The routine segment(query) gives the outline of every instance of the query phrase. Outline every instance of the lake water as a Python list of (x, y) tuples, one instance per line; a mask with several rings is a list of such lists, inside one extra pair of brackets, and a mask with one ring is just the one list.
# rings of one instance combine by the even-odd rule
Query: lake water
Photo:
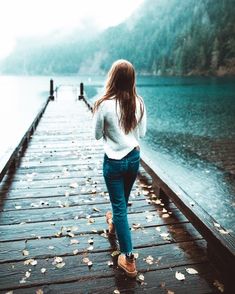
[[(234, 178), (235, 154), (234, 148), (235, 144), (235, 78), (163, 77), (138, 77), (137, 82), (137, 91), (144, 98), (148, 114), (148, 129), (147, 134), (142, 143), (142, 147), (155, 164), (165, 171), (187, 192), (199, 203), (222, 225), (228, 230), (232, 230), (234, 226), (235, 188)], [(8, 149), (13, 147), (15, 143), (21, 135), (25, 131), (48, 96), (50, 77), (0, 77), (0, 110), (0, 156)], [(101, 95), (103, 91), (104, 77), (80, 77), (76, 76), (66, 77), (54, 77), (55, 85), (77, 85), (82, 81), (85, 86), (86, 95), (91, 102)]]

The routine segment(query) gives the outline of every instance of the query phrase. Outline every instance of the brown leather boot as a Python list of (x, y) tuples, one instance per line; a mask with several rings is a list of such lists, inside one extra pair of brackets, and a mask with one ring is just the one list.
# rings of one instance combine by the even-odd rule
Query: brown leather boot
[(115, 235), (115, 227), (112, 221), (112, 215), (111, 211), (108, 211), (106, 214), (106, 221), (108, 225), (108, 233), (111, 235)]
[(137, 276), (137, 272), (135, 262), (135, 260), (133, 254), (131, 258), (126, 257), (126, 256), (121, 254), (118, 258), (118, 266), (124, 270), (127, 276), (132, 277), (134, 277), (133, 278)]

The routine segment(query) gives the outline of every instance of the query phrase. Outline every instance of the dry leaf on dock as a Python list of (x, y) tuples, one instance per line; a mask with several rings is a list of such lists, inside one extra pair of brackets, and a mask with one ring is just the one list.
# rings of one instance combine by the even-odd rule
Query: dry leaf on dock
[(85, 259), (84, 257), (82, 261), (83, 261), (84, 264), (85, 262), (87, 264), (89, 262), (89, 258), (85, 257)]
[(215, 222), (213, 222), (213, 225), (218, 228), (220, 227), (220, 224)]
[(56, 264), (56, 268), (59, 268), (60, 269), (64, 267), (65, 265), (65, 263), (63, 262)]
[(74, 251), (73, 249), (73, 254), (76, 255), (80, 252), (78, 251), (80, 250), (76, 249)]
[(73, 238), (75, 236), (74, 233), (70, 232), (66, 234), (68, 235), (68, 236)]
[(137, 274), (136, 280), (142, 284), (143, 283), (145, 278), (143, 274), (139, 274), (138, 276)]
[(152, 263), (153, 265), (153, 262), (154, 258), (150, 255), (148, 256), (146, 256), (148, 257), (143, 260), (147, 261), (145, 262), (151, 265)]
[(91, 244), (87, 249), (88, 251), (92, 251), (94, 248)]
[(21, 284), (26, 283), (26, 277), (24, 277), (18, 282)]
[(65, 197), (69, 197), (70, 194), (69, 191), (65, 191)]
[(185, 275), (180, 272), (176, 271), (175, 276), (176, 279), (180, 281), (186, 280), (185, 279)]
[(69, 185), (70, 188), (74, 188), (74, 189), (78, 188), (78, 183), (74, 182)]
[(162, 238), (162, 239), (167, 241), (171, 240), (170, 235), (171, 234), (164, 232), (166, 233), (162, 232), (164, 233), (160, 233), (160, 235)]
[(55, 236), (59, 238), (60, 237), (64, 234), (60, 231), (56, 233), (55, 232)]
[(109, 267), (113, 266), (113, 261), (108, 261), (107, 263)]
[(217, 280), (216, 279), (213, 283), (213, 284), (219, 291), (223, 293), (224, 291), (224, 285), (220, 282)]
[(79, 240), (75, 239), (71, 239), (70, 241), (70, 245), (79, 244)]
[(91, 246), (94, 242), (94, 241), (91, 237), (88, 241), (88, 242)]
[(91, 267), (93, 265), (92, 261), (90, 261), (87, 263), (88, 267)]
[(63, 258), (61, 257), (56, 257), (58, 256), (54, 257), (54, 259), (52, 263), (54, 265), (59, 264), (57, 263), (62, 263), (63, 262)]
[(139, 253), (134, 253), (134, 257), (136, 260), (139, 256)]
[(114, 250), (111, 254), (112, 257), (116, 256), (120, 254), (120, 251), (116, 250), (115, 252)]
[(22, 253), (24, 256), (28, 256), (29, 255), (29, 251), (27, 250), (23, 250)]
[(95, 219), (93, 218), (88, 218), (88, 224), (91, 224), (95, 222)]
[(139, 223), (137, 224), (133, 223), (132, 226), (132, 228), (136, 230), (136, 229), (140, 228), (141, 225)]
[(192, 274), (198, 274), (198, 271), (193, 268), (186, 268), (187, 273)]
[(37, 261), (34, 259), (28, 259), (24, 261), (24, 265), (35, 265), (33, 266), (37, 265)]
[(229, 234), (229, 231), (222, 229), (217, 230), (222, 234)]

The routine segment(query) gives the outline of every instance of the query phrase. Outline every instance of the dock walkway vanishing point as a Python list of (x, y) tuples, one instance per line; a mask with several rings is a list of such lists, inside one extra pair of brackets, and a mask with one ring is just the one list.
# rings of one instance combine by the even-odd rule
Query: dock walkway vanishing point
[(103, 155), (102, 142), (94, 140), (92, 133), (92, 115), (84, 101), (76, 101), (73, 90), (66, 88), (58, 94), (58, 99), (49, 103), (39, 123), (15, 169), (11, 168), (1, 183), (0, 190), (1, 209), (0, 216), (0, 293), (119, 293), (221, 293), (225, 289), (219, 272), (207, 257), (206, 241), (172, 202), (166, 203), (154, 192), (149, 174), (141, 167), (140, 174), (131, 194), (129, 206), (129, 223), (131, 227), (139, 274), (136, 279), (127, 278), (117, 266), (117, 248), (115, 240), (109, 239), (106, 232), (105, 214), (110, 208), (109, 198), (102, 176), (102, 165)]

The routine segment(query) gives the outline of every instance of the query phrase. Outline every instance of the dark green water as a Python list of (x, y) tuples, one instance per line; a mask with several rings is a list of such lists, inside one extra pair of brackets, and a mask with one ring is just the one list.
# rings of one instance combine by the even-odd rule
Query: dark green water
[(153, 78), (146, 77), (138, 80), (139, 85), (138, 90), (139, 94), (143, 96), (148, 109), (149, 124), (148, 125), (150, 131), (164, 132), (173, 134), (173, 136), (178, 135), (184, 135), (203, 136), (215, 138), (216, 137), (225, 137), (230, 138), (235, 136), (235, 121), (234, 117), (235, 111), (235, 79), (223, 78), (179, 78), (171, 77), (167, 78), (151, 77)]
[(154, 160), (155, 164), (167, 172), (170, 176), (220, 223), (226, 228), (230, 230), (234, 227), (235, 187), (235, 104), (235, 78), (205, 78), (191, 77), (183, 78), (169, 77), (165, 78), (153, 77), (145, 77), (138, 80), (138, 93), (144, 98), (148, 114), (148, 131), (144, 142), (145, 150)]

